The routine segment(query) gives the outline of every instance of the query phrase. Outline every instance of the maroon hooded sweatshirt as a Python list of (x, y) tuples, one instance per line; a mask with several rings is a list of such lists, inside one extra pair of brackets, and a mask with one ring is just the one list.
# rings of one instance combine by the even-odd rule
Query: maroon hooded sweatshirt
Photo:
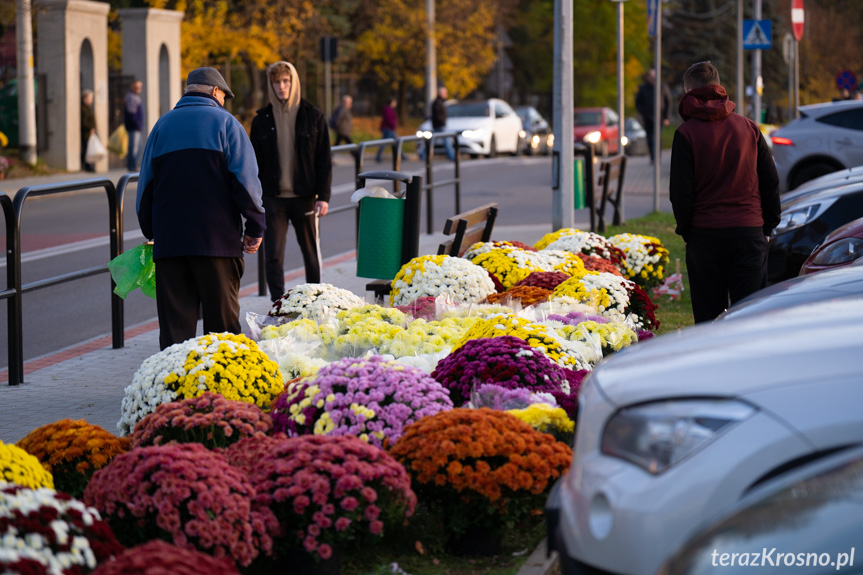
[(675, 132), (672, 149), (670, 180), (670, 198), (677, 223), (676, 232), (686, 240), (692, 232), (719, 237), (748, 237), (769, 236), (780, 220), (780, 203), (778, 191), (778, 177), (771, 152), (757, 125), (749, 119), (734, 113), (735, 104), (729, 100), (724, 88), (718, 85), (709, 85), (688, 91), (679, 101), (679, 113), (684, 122)]

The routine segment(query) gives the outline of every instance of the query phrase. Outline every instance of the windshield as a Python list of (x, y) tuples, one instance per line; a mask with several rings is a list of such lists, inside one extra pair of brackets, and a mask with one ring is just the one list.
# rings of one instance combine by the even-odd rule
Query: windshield
[(575, 112), (573, 121), (575, 126), (591, 126), (600, 125), (602, 122), (601, 117), (601, 113), (597, 111), (593, 112)]
[(447, 108), (448, 117), (486, 117), (490, 116), (490, 108), (487, 102), (477, 102), (475, 103), (461, 103), (449, 105)]
[(530, 118), (529, 109), (521, 108), (515, 110), (517, 115), (521, 118), (523, 122), (529, 122)]

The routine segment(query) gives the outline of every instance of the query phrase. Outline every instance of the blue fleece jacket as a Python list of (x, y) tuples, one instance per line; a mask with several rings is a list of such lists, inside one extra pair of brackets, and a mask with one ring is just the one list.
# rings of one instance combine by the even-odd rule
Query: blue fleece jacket
[[(143, 234), (154, 241), (154, 259), (183, 256), (242, 257), (242, 234), (259, 239), (266, 227), (261, 188), (254, 151), (244, 127), (210, 95), (191, 93), (182, 97), (175, 108), (160, 118), (147, 139), (138, 182), (137, 215)], [(245, 217), (245, 233), (241, 219)]]

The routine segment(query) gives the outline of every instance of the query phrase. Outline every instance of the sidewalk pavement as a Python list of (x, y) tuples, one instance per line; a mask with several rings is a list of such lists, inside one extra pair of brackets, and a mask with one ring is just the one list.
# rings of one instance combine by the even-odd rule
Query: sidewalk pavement
[[(158, 321), (154, 319), (126, 329), (124, 349), (112, 349), (110, 334), (25, 362), (24, 384), (13, 386), (0, 384), (0, 441), (13, 444), (37, 427), (66, 418), (84, 419), (116, 434), (125, 389), (144, 360), (159, 351)], [(356, 277), (356, 252), (351, 251), (324, 260), (321, 281), (350, 291), (373, 302), (373, 295), (364, 289), (369, 279)], [(624, 187), (627, 194), (653, 194), (653, 170), (646, 157), (629, 158)], [(551, 222), (541, 225), (495, 226), (492, 236), (493, 240), (521, 241), (532, 245), (551, 230)], [(242, 288), (240, 294), (241, 316), (244, 326), (247, 311), (265, 316), (271, 305), (268, 297), (258, 296), (256, 284)], [(543, 542), (528, 559), (517, 575), (542, 575), (548, 572), (555, 561), (546, 559)], [(10, 180), (2, 187), (11, 192), (28, 185), (88, 178), (91, 174), (58, 174), (20, 181)], [(446, 236), (439, 234), (421, 235), (419, 254), (433, 254)], [(286, 273), (286, 289), (304, 283), (304, 270), (299, 269)], [(663, 190), (667, 190), (667, 152), (663, 162)], [(103, 175), (115, 181), (125, 172), (113, 171)], [(589, 229), (588, 221), (577, 221), (575, 227)], [(586, 219), (586, 211), (582, 210), (576, 213)], [(198, 334), (203, 331), (199, 321)]]

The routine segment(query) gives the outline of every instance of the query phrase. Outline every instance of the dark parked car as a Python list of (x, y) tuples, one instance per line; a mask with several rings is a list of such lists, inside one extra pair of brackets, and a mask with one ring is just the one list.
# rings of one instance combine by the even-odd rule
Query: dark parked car
[(809, 274), (849, 266), (863, 258), (863, 217), (842, 226), (830, 233), (825, 239), (812, 253), (804, 263), (801, 269), (801, 275)]
[(817, 273), (799, 276), (773, 284), (742, 299), (720, 315), (717, 321), (742, 318), (775, 310), (830, 300), (843, 299), (851, 305), (863, 305), (863, 265), (851, 265)]
[(530, 155), (539, 154), (546, 155), (550, 154), (553, 147), (554, 136), (552, 128), (547, 121), (534, 107), (528, 106), (515, 107), (515, 111), (522, 121), (524, 135), (522, 136), (523, 148), (523, 153)]
[(646, 131), (638, 120), (628, 116), (624, 121), (624, 151), (626, 155), (636, 156), (649, 154), (649, 151)]
[(768, 282), (774, 283), (799, 275), (804, 263), (816, 247), (822, 243), (830, 232), (851, 221), (863, 217), (863, 182), (856, 182), (821, 191), (801, 198), (784, 206), (780, 223), (771, 236), (768, 255)]
[(863, 527), (863, 449), (857, 447), (822, 456), (764, 483), (743, 499), (730, 511), (714, 520), (688, 540), (658, 571), (658, 575), (684, 575), (753, 573), (758, 572), (815, 575), (830, 573), (863, 573), (863, 560), (855, 554)]

